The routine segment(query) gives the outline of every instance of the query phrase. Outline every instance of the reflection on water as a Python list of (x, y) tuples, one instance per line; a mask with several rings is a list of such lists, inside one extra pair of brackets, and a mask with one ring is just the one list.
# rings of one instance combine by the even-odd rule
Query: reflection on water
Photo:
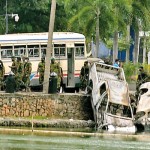
[[(148, 135), (144, 134), (145, 135), (132, 136), (124, 135), (125, 136), (120, 135), (114, 136), (116, 135), (107, 134), (107, 136), (102, 135), (100, 136), (87, 136), (89, 135), (83, 136), (75, 136), (71, 135), (71, 134), (66, 136), (47, 135), (38, 135), (33, 132), (27, 133), (12, 134), (12, 133), (1, 132), (0, 135), (0, 150), (139, 150), (150, 150), (150, 143), (147, 141), (150, 136), (148, 133)], [(145, 136), (146, 139), (144, 141), (143, 138)], [(141, 137), (141, 140), (140, 138), (136, 137)]]

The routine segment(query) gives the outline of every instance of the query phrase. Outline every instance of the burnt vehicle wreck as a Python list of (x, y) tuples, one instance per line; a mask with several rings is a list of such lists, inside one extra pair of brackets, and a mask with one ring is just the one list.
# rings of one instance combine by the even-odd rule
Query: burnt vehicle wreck
[(137, 102), (137, 106), (136, 110), (135, 121), (136, 126), (140, 128), (140, 131), (142, 127), (144, 131), (145, 130), (150, 130), (150, 82), (146, 82), (144, 83), (140, 86), (139, 91), (140, 91), (139, 94)]
[(102, 63), (97, 63), (95, 62), (91, 64), (89, 75), (89, 84), (87, 88), (88, 93), (91, 93), (91, 104), (93, 109), (94, 119), (96, 123), (98, 129), (116, 130), (123, 130), (135, 132), (136, 130), (133, 121), (134, 120), (133, 113), (130, 103), (130, 101), (128, 85), (125, 78), (124, 72), (122, 68), (117, 68), (111, 65), (109, 65)]

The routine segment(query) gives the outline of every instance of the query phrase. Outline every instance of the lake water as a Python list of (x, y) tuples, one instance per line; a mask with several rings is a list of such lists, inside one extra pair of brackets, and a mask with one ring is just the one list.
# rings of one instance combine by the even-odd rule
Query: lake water
[(79, 134), (73, 134), (75, 133), (71, 131), (69, 135), (68, 132), (64, 132), (68, 134), (58, 134), (50, 133), (48, 134), (47, 132), (43, 133), (33, 132), (24, 132), (24, 130), (20, 131), (22, 132), (14, 131), (16, 132), (5, 131), (1, 131), (0, 134), (0, 150), (150, 150), (150, 134), (143, 133), (138, 135), (119, 134), (103, 133), (105, 134), (90, 133), (85, 134), (87, 133), (82, 134), (81, 132), (76, 132)]

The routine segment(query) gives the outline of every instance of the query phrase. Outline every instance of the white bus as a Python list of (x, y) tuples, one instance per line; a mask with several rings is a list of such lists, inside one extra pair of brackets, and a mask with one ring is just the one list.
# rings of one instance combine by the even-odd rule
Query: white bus
[[(70, 32), (54, 32), (53, 35), (53, 40), (52, 42), (53, 46), (52, 53), (52, 57), (55, 57), (56, 61), (59, 62), (61, 67), (62, 67), (63, 73), (63, 83), (66, 88), (72, 88), (79, 87), (79, 80), (80, 70), (84, 63), (84, 62), (87, 58), (85, 36), (82, 34)], [(32, 72), (30, 80), (31, 80), (31, 85), (36, 84), (38, 80), (33, 80), (38, 78), (38, 75), (36, 74), (38, 65), (42, 57), (46, 55), (46, 50), (48, 39), (48, 34), (49, 33), (46, 32), (42, 33), (24, 33), (12, 34), (0, 35), (0, 58), (3, 62), (5, 67), (6, 73), (7, 73), (11, 72), (10, 71), (9, 65), (10, 67), (12, 63), (11, 60), (11, 56), (16, 56), (14, 57), (23, 56), (27, 56), (32, 64)]]

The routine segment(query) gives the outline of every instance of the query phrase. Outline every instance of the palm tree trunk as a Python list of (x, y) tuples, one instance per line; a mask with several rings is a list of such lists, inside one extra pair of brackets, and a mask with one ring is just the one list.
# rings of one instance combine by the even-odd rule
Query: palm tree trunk
[(118, 58), (118, 31), (116, 31), (114, 32), (113, 45), (113, 63), (114, 63), (116, 58)]
[[(130, 43), (130, 25), (127, 25), (127, 34), (126, 39), (127, 43)], [(130, 46), (126, 51), (126, 62), (128, 63), (129, 62), (130, 52)]]
[(50, 68), (50, 61), (52, 49), (52, 45), (53, 33), (55, 18), (56, 4), (56, 0), (52, 0), (51, 3), (51, 9), (50, 16), (49, 29), (48, 38), (48, 42), (46, 52), (46, 56), (45, 69), (44, 78), (43, 91), (44, 93), (48, 93), (49, 85)]
[(143, 64), (147, 63), (146, 62), (146, 36), (144, 36), (143, 43)]
[(134, 64), (138, 63), (139, 51), (139, 30), (135, 32), (135, 40), (133, 54), (133, 62)]

